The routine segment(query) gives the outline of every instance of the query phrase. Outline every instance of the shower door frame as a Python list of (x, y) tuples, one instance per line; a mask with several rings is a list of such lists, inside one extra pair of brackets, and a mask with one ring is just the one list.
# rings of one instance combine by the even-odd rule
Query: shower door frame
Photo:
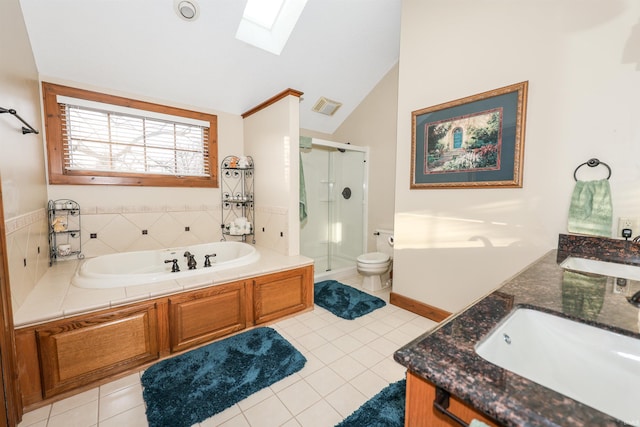
[[(367, 236), (368, 226), (368, 203), (369, 197), (368, 193), (369, 171), (369, 147), (365, 146), (359, 146), (316, 138), (312, 138), (312, 146), (315, 145), (349, 151), (361, 152), (364, 156), (363, 175), (363, 196), (362, 217), (362, 240), (361, 245), (363, 254), (367, 251), (368, 240)], [(327, 251), (327, 257), (332, 252), (329, 248)], [(354, 261), (353, 269), (355, 270), (355, 259)], [(325, 272), (316, 272), (315, 275)], [(327, 271), (329, 274), (331, 271)]]

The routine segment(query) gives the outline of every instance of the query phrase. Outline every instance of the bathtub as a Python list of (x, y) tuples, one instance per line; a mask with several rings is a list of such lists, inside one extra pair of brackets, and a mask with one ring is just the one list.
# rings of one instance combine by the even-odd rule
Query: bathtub
[[(259, 261), (260, 255), (254, 246), (246, 243), (229, 241), (209, 243), (167, 249), (129, 252), (105, 255), (84, 260), (72, 278), (71, 283), (76, 287), (99, 289), (132, 286), (153, 283), (206, 274), (222, 270), (250, 264)], [(194, 255), (197, 263), (196, 269), (188, 270), (187, 259), (183, 254), (187, 251)], [(179, 272), (172, 272), (172, 262), (164, 262), (174, 259), (178, 260)], [(205, 255), (210, 255), (211, 267), (204, 267), (205, 261)]]

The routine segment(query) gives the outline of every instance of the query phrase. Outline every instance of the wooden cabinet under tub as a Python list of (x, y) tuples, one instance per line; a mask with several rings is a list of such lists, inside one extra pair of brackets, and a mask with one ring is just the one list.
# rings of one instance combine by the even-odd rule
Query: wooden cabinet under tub
[(247, 328), (247, 318), (251, 318), (247, 314), (245, 281), (211, 287), (202, 291), (177, 295), (169, 298), (169, 312), (171, 352), (178, 352), (215, 339)]
[(35, 337), (39, 351), (39, 360), (41, 371), (43, 397), (47, 398), (116, 374), (158, 358), (158, 335), (156, 305), (152, 303), (79, 318), (75, 320), (54, 322), (35, 329)]
[(313, 306), (313, 268), (305, 267), (263, 276), (253, 279), (253, 293), (254, 321), (256, 325), (272, 321), (300, 311)]
[(293, 314), (313, 308), (313, 265), (298, 268), (182, 293), (49, 322), (16, 330), (16, 345), (19, 380), (24, 407), (30, 410), (59, 399), (94, 387), (115, 377), (135, 372), (161, 359), (256, 325), (274, 321)]

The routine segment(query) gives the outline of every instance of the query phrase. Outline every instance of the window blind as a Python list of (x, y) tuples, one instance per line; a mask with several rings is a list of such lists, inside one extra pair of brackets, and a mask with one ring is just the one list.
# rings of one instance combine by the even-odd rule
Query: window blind
[(141, 174), (154, 174), (180, 176), (206, 176), (210, 174), (208, 156), (209, 127), (207, 122), (132, 109), (87, 101), (83, 102), (75, 102), (72, 98), (58, 97), (62, 125), (64, 169), (78, 171), (100, 171)]

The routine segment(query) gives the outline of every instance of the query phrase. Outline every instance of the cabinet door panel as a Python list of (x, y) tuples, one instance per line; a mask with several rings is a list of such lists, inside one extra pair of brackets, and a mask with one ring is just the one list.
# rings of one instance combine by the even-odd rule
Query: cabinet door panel
[(254, 280), (253, 286), (254, 300), (254, 316), (256, 324), (268, 322), (276, 319), (308, 308), (313, 305), (313, 272), (312, 267), (306, 267), (279, 273), (263, 276)]
[(241, 330), (246, 327), (245, 292), (244, 282), (225, 285), (220, 285), (210, 290), (194, 293), (187, 295), (170, 298), (170, 324), (171, 348), (172, 352), (180, 351), (231, 333)]
[(157, 329), (157, 318), (155, 305), (147, 305), (101, 315), (91, 316), (50, 327), (35, 330), (38, 342), (44, 397), (48, 398), (57, 394), (101, 379), (158, 358)]
[[(458, 427), (459, 424), (443, 414), (439, 412), (433, 407), (433, 403), (436, 397), (436, 390), (434, 385), (412, 373), (408, 371), (407, 375), (406, 396), (405, 419), (405, 425), (413, 427)], [(491, 426), (499, 425), (481, 413), (476, 411), (465, 403), (454, 396), (451, 395), (449, 411), (468, 423), (473, 419), (477, 419)]]

